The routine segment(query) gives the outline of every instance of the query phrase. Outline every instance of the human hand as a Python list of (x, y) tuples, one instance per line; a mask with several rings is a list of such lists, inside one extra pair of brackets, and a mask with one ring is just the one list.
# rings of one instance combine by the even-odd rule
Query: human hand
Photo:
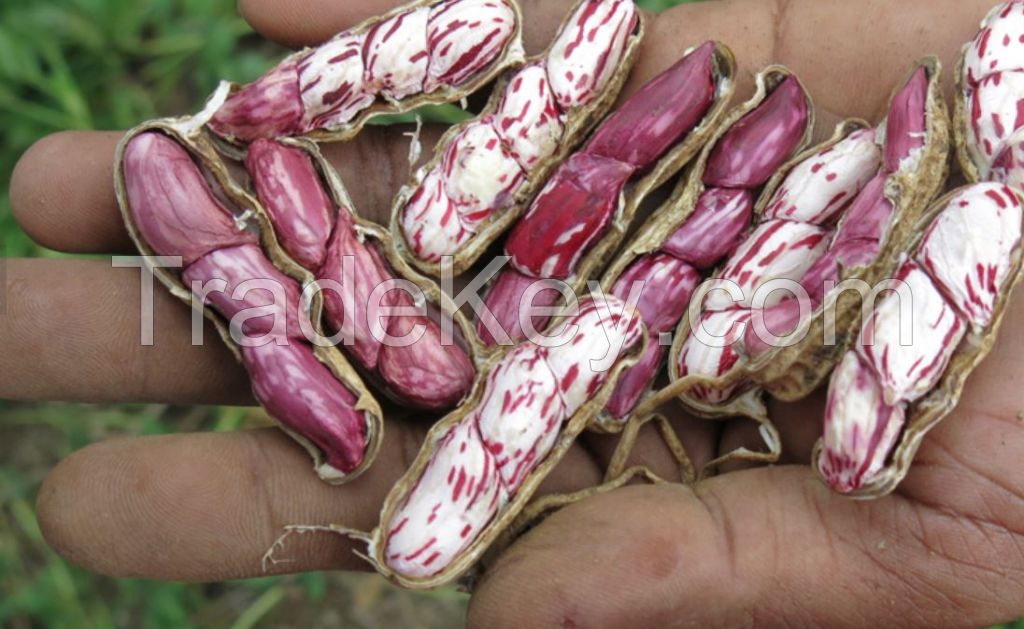
[[(959, 410), (929, 437), (899, 494), (873, 504), (852, 503), (828, 494), (805, 465), (820, 426), (821, 402), (775, 408), (791, 467), (735, 471), (694, 487), (632, 487), (580, 503), (553, 516), (512, 547), (483, 580), (471, 604), (470, 624), (754, 624), (878, 624), (979, 625), (1022, 615), (1022, 537), (1024, 478), (1012, 466), (1024, 453), (1012, 384), (1019, 374), (1015, 350), (1024, 349), (1024, 332), (1010, 315), (999, 347), (972, 379)], [(69, 559), (99, 573), (167, 579), (212, 580), (261, 575), (260, 558), (286, 524), (331, 522), (371, 529), (385, 494), (418, 450), (427, 426), (408, 419), (389, 421), (382, 454), (367, 476), (344, 488), (327, 487), (313, 476), (305, 454), (275, 430), (130, 439), (97, 444), (71, 456), (54, 471), (40, 494), (39, 519), (49, 541)], [(155, 347), (139, 345), (138, 271), (111, 268), (105, 261), (8, 261), (8, 301), (0, 332), (5, 348), (0, 396), (12, 398), (248, 404), (244, 372), (218, 343), (191, 347), (188, 310), (164, 294), (157, 294)], [(958, 46), (970, 39), (990, 3), (910, 0), (893, 9), (878, 1), (853, 5), (835, 0), (719, 0), (670, 10), (654, 21), (630, 85), (634, 89), (669, 65), (686, 47), (715, 37), (735, 50), (748, 88), (750, 72), (772, 61), (794, 68), (815, 98), (824, 131), (839, 114), (878, 119), (888, 94), (918, 56), (939, 53), (949, 71)], [(47, 138), (19, 163), (12, 188), (13, 206), (26, 231), (47, 247), (78, 252), (129, 253), (133, 249), (121, 225), (110, 187), (110, 162), (119, 134), (69, 133)], [(383, 222), (394, 192), (407, 175), (402, 131), (372, 128), (351, 143), (329, 148), (362, 213)], [(395, 3), (246, 0), (240, 6), (251, 23), (269, 37), (294, 44), (317, 41)], [(615, 441), (587, 435), (550, 478), (543, 491), (566, 491), (598, 483)], [(289, 539), (287, 571), (363, 567), (346, 540), (327, 535)], [(719, 426), (680, 419), (675, 423), (698, 465), (744, 440), (747, 424)], [(525, 2), (528, 49), (536, 52), (552, 34), (567, 2)], [(643, 432), (636, 455), (666, 477), (672, 474), (671, 459), (653, 431)], [(32, 356), (36, 370), (25, 370), (23, 356)]]

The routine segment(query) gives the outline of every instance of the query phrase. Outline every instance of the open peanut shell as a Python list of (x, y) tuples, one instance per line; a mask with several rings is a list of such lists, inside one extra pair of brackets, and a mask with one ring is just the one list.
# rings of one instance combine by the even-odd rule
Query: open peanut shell
[[(567, 285), (569, 294), (577, 295), (586, 294), (588, 282), (595, 279), (632, 228), (644, 204), (654, 192), (678, 175), (697, 154), (717, 128), (727, 109), (735, 88), (735, 60), (730, 50), (721, 43), (715, 42), (712, 57), (712, 66), (714, 90), (713, 101), (697, 124), (657, 160), (645, 174), (629, 182), (614, 201), (614, 211), (609, 222), (602, 235), (595, 234), (596, 239), (579, 259), (571, 276), (561, 280), (566, 286), (560, 286), (564, 296)], [(497, 276), (489, 281), (492, 287), (497, 280)], [(497, 345), (489, 347), (488, 351), (496, 351)], [(697, 49), (692, 49), (684, 53), (684, 57)]]
[[(455, 86), (443, 85), (428, 93), (420, 92), (398, 100), (378, 96), (374, 102), (349, 121), (343, 124), (312, 130), (301, 135), (312, 140), (328, 142), (349, 140), (356, 136), (370, 121), (381, 116), (406, 113), (424, 106), (460, 102), (489, 84), (507, 70), (521, 65), (525, 58), (522, 40), (522, 12), (516, 0), (503, 0), (512, 11), (515, 17), (513, 32), (494, 60), (463, 83)], [(380, 23), (398, 15), (441, 4), (441, 0), (414, 0), (380, 15), (372, 17), (345, 31), (344, 34), (364, 35)], [(227, 144), (226, 151), (244, 145), (243, 141), (228, 134), (222, 136), (214, 134), (217, 139)], [(278, 67), (302, 58), (315, 48), (305, 48), (289, 55), (279, 62)], [(227, 82), (228, 96), (235, 94), (245, 86)]]
[[(564, 130), (556, 152), (535, 164), (506, 206), (495, 211), (475, 228), (475, 233), (461, 245), (452, 257), (450, 274), (462, 275), (486, 252), (496, 240), (518, 220), (554, 170), (568, 157), (612, 107), (618, 98), (636, 58), (645, 30), (645, 17), (638, 11), (637, 25), (628, 38), (617, 67), (597, 98), (583, 106), (572, 108), (565, 112)], [(508, 72), (497, 81), (489, 101), (479, 115), (473, 119), (453, 126), (442, 136), (435, 148), (433, 158), (415, 172), (411, 181), (400, 189), (393, 201), (390, 229), (397, 249), (411, 265), (429, 276), (439, 277), (442, 273), (441, 263), (425, 261), (417, 256), (406, 239), (401, 223), (402, 214), (419, 186), (430, 173), (439, 167), (448, 148), (456, 137), (469, 125), (496, 112), (514, 72)], [(576, 11), (586, 0), (579, 0), (567, 13), (559, 29), (559, 33), (568, 28)], [(551, 48), (526, 60), (527, 65), (547, 57)]]
[[(375, 222), (360, 216), (338, 172), (323, 155), (317, 143), (304, 138), (284, 138), (276, 140), (282, 144), (302, 150), (311, 158), (324, 186), (338, 211), (348, 211), (352, 217), (355, 229), (361, 241), (375, 247), (385, 258), (391, 271), (400, 279), (409, 281), (422, 291), (428, 306), (440, 317), (451, 320), (457, 328), (456, 343), (465, 347), (474, 365), (479, 366), (485, 359), (485, 351), (477, 339), (473, 327), (463, 312), (456, 309), (453, 300), (432, 280), (422, 275), (398, 254), (389, 231)], [(387, 384), (376, 374), (363, 373), (365, 379), (372, 382), (375, 388), (394, 398)], [(303, 270), (312, 277), (308, 269)], [(289, 263), (298, 266), (294, 261)]]
[[(991, 322), (981, 330), (976, 331), (970, 326), (937, 384), (926, 396), (908, 406), (905, 423), (899, 439), (884, 468), (860, 487), (845, 495), (857, 499), (876, 499), (892, 493), (906, 476), (925, 436), (957, 407), (969, 377), (993, 349), (1014, 291), (1022, 277), (1022, 249), (1019, 243), (1011, 255), (1009, 272), (998, 290), (998, 297)], [(913, 236), (907, 250), (909, 255), (916, 254), (932, 222), (946, 207), (949, 201), (964, 189), (960, 188), (944, 195), (920, 215), (913, 226)], [(820, 440), (813, 450), (812, 461), (818, 462), (823, 446)], [(1024, 203), (1024, 192), (1013, 189), (1019, 203)], [(821, 478), (821, 472), (818, 464), (811, 465)]]
[[(183, 282), (180, 276), (164, 267), (153, 265), (155, 254), (136, 227), (129, 203), (123, 166), (125, 147), (135, 137), (144, 132), (158, 132), (172, 139), (188, 152), (206, 176), (215, 194), (227, 202), (228, 207), (235, 211), (234, 218), (239, 230), (257, 234), (262, 249), (275, 267), (304, 286), (313, 280), (312, 276), (289, 257), (279, 246), (266, 214), (255, 198), (237, 184), (214, 148), (202, 133), (197, 133), (197, 121), (191, 117), (150, 121), (128, 132), (118, 146), (115, 156), (114, 185), (123, 220), (134, 243), (143, 256), (147, 256), (146, 264), (163, 285), (177, 298), (191, 307), (196, 308), (191, 290)], [(366, 422), (366, 447), (362, 463), (357, 469), (345, 473), (325, 463), (322, 452), (308, 439), (282, 426), (283, 430), (310, 452), (318, 475), (324, 480), (336, 484), (350, 481), (358, 476), (371, 465), (380, 446), (383, 427), (383, 416), (379, 405), (357, 372), (336, 347), (313, 347), (314, 356), (357, 398), (355, 410), (363, 412)], [(202, 315), (213, 323), (222, 339), (240, 362), (241, 350), (231, 333), (227, 321), (209, 307), (202, 307)], [(313, 330), (322, 335), (320, 316), (323, 299), (316, 293), (306, 304)]]
[[(857, 334), (862, 307), (859, 293), (831, 291), (822, 305), (794, 332), (795, 344), (771, 350), (751, 361), (743, 361), (719, 378), (692, 376), (680, 379), (676, 365), (682, 344), (690, 327), (689, 315), (681, 321), (669, 360), (669, 371), (673, 384), (655, 397), (662, 402), (673, 391), (682, 396), (687, 409), (698, 415), (712, 418), (746, 416), (762, 422), (768, 417), (763, 399), (765, 390), (781, 400), (792, 401), (804, 398), (820, 386)], [(949, 135), (947, 114), (941, 92), (941, 70), (937, 59), (927, 58), (920, 63), (928, 76), (928, 98), (926, 108), (927, 137), (915, 167), (890, 174), (885, 184), (885, 197), (893, 204), (893, 214), (874, 262), (871, 266), (842, 269), (839, 282), (856, 281), (874, 286), (891, 275), (914, 232), (917, 219), (944, 183), (948, 172)], [(775, 174), (762, 192), (755, 209), (755, 215), (761, 215), (779, 187), (793, 168), (816, 152), (835, 144), (864, 124), (858, 121), (847, 121), (838, 127), (835, 135), (825, 143), (794, 158)], [(690, 398), (685, 392), (696, 386), (724, 389), (745, 381), (752, 381), (751, 385), (724, 404), (710, 405)], [(825, 333), (834, 329), (834, 343)]]
[[(755, 92), (751, 98), (730, 110), (707, 140), (700, 153), (680, 179), (668, 200), (658, 208), (611, 264), (601, 279), (602, 288), (608, 292), (623, 274), (638, 258), (660, 251), (670, 236), (686, 223), (696, 209), (698, 200), (706, 189), (703, 179), (710, 155), (719, 141), (738, 122), (755, 109), (784, 81), (794, 75), (783, 66), (769, 66), (755, 77)], [(598, 420), (597, 426), (605, 431), (612, 432), (620, 431), (632, 417), (637, 421), (644, 421), (660, 406), (688, 390), (688, 379), (683, 384), (675, 383), (666, 388), (647, 394), (625, 421), (603, 413)], [(804, 92), (808, 105), (808, 116), (803, 135), (796, 149), (797, 153), (810, 142), (814, 126), (813, 106)], [(759, 408), (753, 407), (745, 410), (747, 414), (763, 418), (766, 414)], [(688, 330), (684, 325), (687, 320), (685, 316), (677, 330)], [(676, 333), (677, 345), (681, 344), (680, 334)], [(670, 365), (674, 358), (674, 353), (669, 356)]]
[[(945, 184), (949, 171), (950, 136), (948, 115), (941, 87), (941, 64), (932, 56), (918, 63), (927, 70), (929, 86), (926, 110), (927, 136), (917, 167), (892, 174), (886, 183), (885, 194), (894, 206), (893, 217), (884, 237), (880, 251), (873, 265), (844, 269), (839, 281), (858, 280), (873, 286), (891, 276), (908, 244), (915, 235), (920, 217)], [(859, 296), (847, 292), (837, 295), (832, 292), (821, 309), (813, 314), (802, 342), (790, 347), (780, 349), (759, 360), (764, 363), (756, 368), (752, 378), (776, 398), (787, 401), (801, 400), (818, 388), (831, 372), (839, 358), (857, 336), (862, 308)], [(827, 319), (824, 312), (835, 312), (836, 344), (825, 345)]]
[[(587, 402), (562, 424), (554, 445), (536, 467), (531, 470), (516, 491), (469, 545), (441, 570), (430, 576), (420, 578), (398, 573), (390, 567), (385, 553), (389, 535), (385, 527), (392, 525), (394, 516), (425, 471), (435, 450), (452, 429), (472, 413), (481, 403), (488, 375), (513, 347), (501, 354), (492, 356), (481, 370), (472, 392), (463, 404), (432, 427), (418, 455), (404, 475), (394, 486), (385, 501), (380, 518), (381, 525), (368, 534), (347, 533), (368, 543), (367, 560), (385, 577), (401, 586), (414, 589), (429, 589), (448, 584), (460, 579), (465, 583), (473, 580), (472, 572), (484, 555), (500, 540), (506, 539), (503, 534), (530, 502), (538, 487), (571, 448), (576, 438), (588, 425), (605, 404), (622, 372), (634, 364), (637, 358), (646, 348), (647, 338), (645, 333), (640, 342), (632, 351), (620, 357), (611, 369), (608, 379)], [(561, 321), (556, 321), (547, 329), (553, 331), (561, 327)]]

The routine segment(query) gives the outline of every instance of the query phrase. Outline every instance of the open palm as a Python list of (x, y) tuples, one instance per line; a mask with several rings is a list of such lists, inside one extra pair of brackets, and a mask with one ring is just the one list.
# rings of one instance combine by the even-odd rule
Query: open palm
[[(821, 400), (775, 408), (790, 466), (732, 471), (694, 486), (632, 486), (587, 500), (556, 513), (510, 548), (481, 581), (470, 606), (473, 626), (831, 625), (899, 624), (937, 626), (984, 625), (1024, 615), (1024, 398), (1018, 386), (1024, 374), (1024, 300), (1016, 300), (994, 353), (972, 378), (959, 409), (926, 440), (914, 469), (895, 496), (872, 503), (855, 503), (829, 494), (805, 464), (820, 428)], [(204, 581), (261, 575), (260, 557), (288, 523), (333, 523), (372, 529), (384, 495), (416, 454), (428, 424), (409, 417), (389, 421), (382, 453), (370, 473), (341, 489), (317, 481), (304, 452), (274, 429), (232, 434), (192, 434), (108, 441), (82, 450), (57, 466), (40, 493), (39, 518), (47, 538), (68, 560), (109, 575)], [(139, 292), (137, 271), (94, 260), (8, 260), (6, 311), (0, 318), (0, 398), (251, 404), (243, 370), (218, 343), (191, 346), (189, 310), (162, 292), (156, 300), (156, 345), (139, 344)], [(741, 65), (740, 95), (746, 95), (753, 70), (772, 62), (785, 63), (801, 76), (818, 105), (821, 133), (840, 115), (878, 119), (890, 90), (919, 56), (935, 52), (949, 68), (960, 45), (972, 37), (991, 0), (863, 0), (714, 0), (673, 9), (654, 20), (630, 84), (634, 89), (669, 65), (688, 47), (712, 37), (731, 45)], [(73, 253), (131, 253), (111, 189), (111, 161), (119, 133), (61, 133), (39, 142), (20, 160), (12, 185), (12, 204), (23, 228), (42, 245)], [(370, 128), (349, 144), (327, 147), (362, 214), (383, 222), (393, 193), (407, 177), (405, 129)], [(265, 36), (292, 45), (313, 43), (398, 3), (391, 1), (241, 0), (241, 12)], [(285, 551), (294, 562), (272, 566), (272, 570), (365, 569), (347, 540), (327, 535), (294, 537)], [(542, 488), (549, 493), (598, 484), (615, 441), (586, 435)], [(680, 418), (675, 421), (697, 465), (753, 437), (744, 423), (713, 425)], [(528, 52), (538, 51), (551, 36), (568, 1), (524, 0)], [(642, 432), (635, 456), (666, 476), (673, 474), (672, 459), (653, 430)]]

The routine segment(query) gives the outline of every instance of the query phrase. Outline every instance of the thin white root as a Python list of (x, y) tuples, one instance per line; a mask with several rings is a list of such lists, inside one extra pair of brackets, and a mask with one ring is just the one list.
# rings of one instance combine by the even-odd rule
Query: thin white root
[[(360, 541), (369, 542), (369, 535), (364, 532), (336, 525), (290, 525), (283, 528), (285, 532), (276, 539), (262, 557), (261, 562), (261, 570), (266, 574), (270, 566), (282, 564), (294, 563), (296, 559), (279, 559), (274, 557), (275, 551), (284, 550), (284, 541), (294, 534), (302, 535), (308, 533), (328, 533), (342, 535)], [(358, 556), (367, 559), (365, 555), (357, 551), (352, 551)]]
[(778, 462), (782, 452), (781, 438), (776, 427), (765, 415), (759, 418), (751, 418), (759, 424), (759, 432), (768, 450), (759, 452), (751, 450), (745, 447), (740, 447), (706, 463), (701, 469), (696, 481), (702, 480), (715, 475), (717, 466), (734, 461), (741, 461), (772, 465)]
[(412, 171), (415, 165), (419, 160), (422, 154), (422, 143), (420, 139), (423, 123), (422, 117), (417, 114), (415, 117), (416, 122), (416, 126), (414, 131), (404, 133), (405, 136), (410, 138), (410, 143), (408, 157), (410, 171)]

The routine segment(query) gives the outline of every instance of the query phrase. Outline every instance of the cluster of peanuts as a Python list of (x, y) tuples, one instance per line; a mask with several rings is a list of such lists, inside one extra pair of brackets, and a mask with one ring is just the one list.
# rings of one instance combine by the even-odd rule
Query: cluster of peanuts
[[(354, 479), (374, 461), (388, 404), (439, 415), (418, 456), (386, 500), (366, 556), (382, 574), (407, 587), (434, 587), (466, 575), (527, 507), (540, 483), (585, 429), (624, 433), (620, 446), (629, 451), (637, 428), (670, 403), (705, 418), (747, 416), (770, 427), (763, 398), (801, 399), (828, 380), (828, 401), (813, 466), (830, 489), (853, 496), (874, 498), (892, 491), (906, 473), (922, 436), (956, 405), (965, 379), (994, 343), (1009, 295), (1020, 276), (1024, 167), (1024, 1), (994, 8), (957, 67), (960, 90), (952, 126), (939, 88), (941, 66), (927, 57), (894, 89), (887, 115), (876, 126), (845, 120), (827, 142), (809, 147), (814, 128), (813, 102), (796, 75), (774, 65), (757, 75), (755, 96), (731, 109), (736, 63), (727, 47), (711, 41), (688, 50), (678, 61), (613, 109), (643, 36), (643, 17), (632, 0), (577, 0), (545, 52), (526, 59), (521, 42), (521, 12), (514, 0), (417, 0), (286, 59), (249, 86), (224, 85), (197, 116), (145, 122), (122, 141), (116, 163), (118, 196), (128, 228), (144, 255), (181, 258), (180, 266), (153, 269), (176, 297), (200, 305), (250, 374), (255, 396), (278, 424), (311, 452), (320, 477), (336, 484)], [(493, 82), (495, 92), (476, 116), (451, 128), (395, 198), (388, 227), (363, 219), (316, 142), (350, 140), (371, 117), (461, 100)], [(509, 265), (487, 284), (483, 310), (474, 322), (439, 289), (438, 277), (445, 266), (463, 274), (502, 238)], [(943, 195), (952, 134), (969, 184)], [(870, 296), (848, 297), (851, 281), (887, 283)], [(569, 296), (593, 279), (604, 289), (577, 300)], [(830, 345), (817, 334), (830, 319), (840, 330)], [(907, 312), (914, 341), (903, 342)]]

